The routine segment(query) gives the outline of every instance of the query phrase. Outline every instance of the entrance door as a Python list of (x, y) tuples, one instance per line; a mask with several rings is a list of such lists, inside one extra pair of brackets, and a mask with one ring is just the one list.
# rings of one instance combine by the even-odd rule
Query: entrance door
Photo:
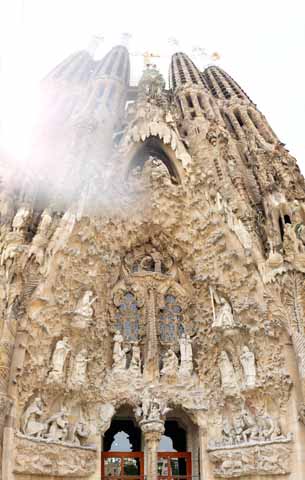
[(183, 479), (187, 480), (191, 480), (192, 473), (191, 456), (191, 452), (158, 452), (158, 474), (159, 480), (181, 480)]
[(143, 452), (103, 452), (102, 455), (102, 472), (101, 472), (103, 480), (144, 480), (144, 456)]

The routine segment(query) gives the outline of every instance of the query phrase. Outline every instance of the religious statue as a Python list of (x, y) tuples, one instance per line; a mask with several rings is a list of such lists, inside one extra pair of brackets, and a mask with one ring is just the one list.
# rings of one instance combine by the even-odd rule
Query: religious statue
[(60, 411), (52, 416), (47, 420), (48, 428), (45, 437), (49, 440), (53, 442), (63, 442), (67, 440), (68, 434), (68, 428), (67, 411), (63, 406)]
[(242, 347), (242, 352), (240, 356), (240, 361), (243, 368), (244, 373), (245, 385), (246, 388), (255, 388), (256, 376), (255, 357), (253, 353), (254, 352), (251, 352), (247, 346)]
[(180, 350), (180, 363), (179, 372), (181, 375), (185, 375), (187, 376), (192, 374), (193, 370), (193, 363), (192, 346), (192, 342), (190, 336), (185, 334), (183, 332), (179, 340)]
[(175, 353), (172, 349), (169, 349), (165, 354), (163, 358), (163, 366), (160, 372), (162, 376), (174, 376), (177, 374), (178, 368), (178, 359)]
[(114, 336), (113, 358), (113, 365), (112, 367), (113, 371), (117, 371), (126, 369), (126, 359), (127, 361), (126, 354), (128, 350), (128, 349), (123, 347), (123, 337), (120, 332), (121, 331), (117, 330)]
[(219, 363), (218, 363), (220, 371), (222, 388), (226, 396), (227, 395), (234, 395), (238, 393), (239, 389), (236, 378), (234, 368), (232, 364), (226, 351), (223, 350), (220, 354), (219, 359)]
[(235, 327), (236, 326), (234, 320), (231, 306), (230, 305), (222, 296), (219, 300), (220, 307), (215, 319), (214, 320), (212, 326), (213, 328), (226, 329), (230, 329)]
[(21, 421), (21, 430), (24, 435), (32, 436), (37, 438), (41, 438), (46, 429), (46, 424), (40, 420), (43, 414), (43, 403), (41, 398), (37, 397), (26, 409), (22, 416)]
[(74, 425), (74, 426), (72, 430), (71, 437), (71, 439), (72, 443), (78, 446), (82, 445), (85, 439), (87, 439), (90, 433), (90, 430), (86, 424), (86, 423), (81, 420)]
[(132, 347), (132, 356), (131, 361), (129, 366), (129, 370), (136, 374), (140, 374), (141, 372), (141, 353), (140, 348), (138, 344), (134, 344)]
[(91, 290), (87, 290), (77, 304), (75, 311), (74, 310), (75, 315), (72, 322), (72, 326), (79, 328), (87, 328), (89, 325), (93, 315), (94, 311), (91, 305), (96, 301), (97, 297), (96, 298)]
[(87, 366), (88, 360), (89, 362), (87, 350), (85, 348), (81, 350), (80, 350), (76, 356), (73, 363), (73, 367), (70, 381), (73, 386), (82, 386), (85, 382), (86, 378)]
[(52, 368), (49, 374), (49, 382), (53, 381), (54, 382), (59, 382), (63, 380), (65, 362), (69, 352), (72, 350), (68, 342), (68, 338), (64, 337), (63, 339), (58, 341), (52, 356)]

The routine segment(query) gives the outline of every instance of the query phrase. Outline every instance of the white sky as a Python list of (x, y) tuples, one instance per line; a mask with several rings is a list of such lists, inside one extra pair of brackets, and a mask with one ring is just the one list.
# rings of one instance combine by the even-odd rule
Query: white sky
[[(36, 93), (39, 79), (68, 55), (87, 46), (93, 34), (100, 34), (106, 38), (99, 50), (100, 56), (119, 41), (123, 32), (130, 32), (132, 36), (129, 46), (130, 52), (139, 53), (148, 50), (160, 55), (156, 62), (167, 79), (170, 55), (175, 50), (182, 50), (192, 56), (192, 48), (199, 45), (209, 52), (218, 51), (222, 57), (218, 63), (240, 84), (267, 118), (271, 126), (297, 159), (301, 169), (305, 172), (305, 11), (305, 0), (150, 0), (35, 0), (0, 0), (0, 109), (2, 145), (17, 157), (24, 156), (28, 148), (30, 131), (36, 107)], [(131, 56), (133, 81), (139, 78), (142, 68), (142, 57)], [(168, 41), (171, 36), (179, 40), (179, 47), (172, 48)], [(193, 56), (199, 68), (210, 60)]]

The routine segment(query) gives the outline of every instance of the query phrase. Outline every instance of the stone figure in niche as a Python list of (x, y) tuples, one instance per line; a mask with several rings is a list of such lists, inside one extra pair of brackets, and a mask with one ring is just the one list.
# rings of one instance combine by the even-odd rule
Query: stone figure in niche
[(21, 420), (21, 432), (26, 435), (31, 436), (38, 438), (41, 438), (43, 434), (46, 430), (47, 425), (40, 420), (43, 414), (43, 403), (41, 398), (37, 397), (27, 408), (23, 414)]
[(178, 370), (178, 359), (175, 353), (172, 349), (169, 349), (165, 354), (163, 358), (163, 366), (160, 373), (164, 376), (174, 376), (177, 374)]
[(134, 344), (132, 347), (132, 356), (129, 368), (133, 373), (137, 374), (141, 373), (141, 352), (140, 348), (138, 344)]
[(86, 380), (87, 364), (89, 360), (88, 357), (88, 353), (86, 349), (82, 349), (76, 356), (73, 363), (73, 366), (71, 378), (71, 384), (75, 386), (80, 386), (84, 384)]
[(64, 442), (67, 440), (69, 428), (67, 417), (67, 412), (65, 408), (62, 408), (59, 412), (50, 417), (47, 421), (48, 427), (45, 437), (49, 440), (53, 442)]
[(179, 340), (180, 350), (180, 362), (179, 373), (182, 375), (191, 375), (193, 371), (193, 363), (192, 346), (192, 342), (190, 336), (185, 334), (183, 332)]
[(72, 431), (71, 439), (72, 443), (73, 443), (79, 446), (83, 445), (84, 441), (88, 438), (90, 434), (90, 430), (86, 423), (81, 420), (75, 424), (75, 425)]
[(212, 325), (213, 328), (226, 329), (234, 328), (236, 326), (234, 320), (231, 306), (230, 305), (222, 296), (219, 300), (220, 307), (218, 312)]
[(75, 311), (74, 310), (75, 315), (73, 318), (72, 326), (79, 328), (86, 328), (89, 326), (93, 316), (94, 310), (93, 312), (92, 304), (96, 301), (97, 297), (94, 297), (93, 291), (89, 290), (84, 293), (82, 298), (78, 302)]
[(253, 353), (254, 352), (251, 352), (247, 346), (243, 346), (241, 355), (240, 356), (240, 361), (243, 368), (245, 385), (246, 388), (253, 388), (255, 387), (256, 379), (256, 374), (255, 357)]
[(221, 351), (219, 358), (219, 363), (218, 363), (220, 371), (221, 377), (221, 382), (222, 388), (225, 394), (229, 396), (237, 394), (239, 391), (239, 389), (235, 373), (234, 368), (232, 364), (226, 351)]
[(71, 348), (68, 342), (68, 338), (64, 337), (63, 339), (58, 341), (52, 356), (52, 368), (49, 374), (49, 381), (58, 382), (63, 381), (65, 363), (68, 355), (71, 350)]
[(117, 330), (114, 336), (113, 358), (113, 365), (112, 367), (113, 371), (117, 371), (126, 369), (126, 360), (127, 362), (126, 354), (128, 350), (128, 349), (123, 347), (123, 337), (120, 332), (121, 331)]

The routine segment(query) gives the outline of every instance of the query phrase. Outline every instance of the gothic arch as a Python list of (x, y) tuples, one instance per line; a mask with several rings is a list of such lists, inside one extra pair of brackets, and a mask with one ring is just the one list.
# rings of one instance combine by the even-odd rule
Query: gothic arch
[(125, 177), (128, 177), (130, 171), (134, 168), (138, 166), (142, 169), (149, 156), (153, 156), (156, 157), (162, 161), (168, 170), (173, 182), (178, 184), (182, 183), (182, 174), (181, 167), (178, 163), (178, 161), (174, 152), (170, 146), (165, 144), (156, 136), (149, 136), (143, 143), (142, 141), (135, 143), (128, 156), (127, 167), (125, 173)]

